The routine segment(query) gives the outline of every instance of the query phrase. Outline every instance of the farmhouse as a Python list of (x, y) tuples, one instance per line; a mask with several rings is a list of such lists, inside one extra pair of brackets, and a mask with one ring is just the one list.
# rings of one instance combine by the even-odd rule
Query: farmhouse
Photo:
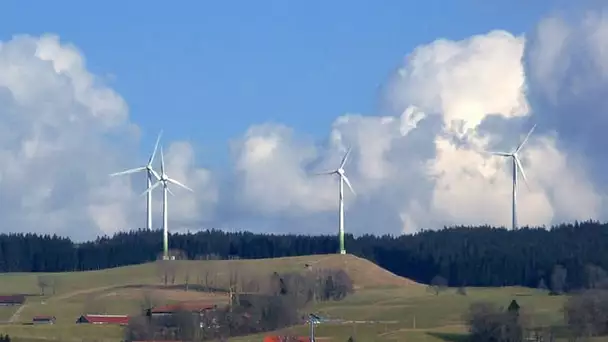
[(310, 337), (305, 337), (285, 336), (279, 336), (273, 335), (275, 336), (268, 336), (264, 337), (263, 342), (292, 342), (290, 341), (299, 342), (310, 342)]
[(35, 316), (34, 318), (33, 316), (32, 323), (35, 324), (54, 324), (56, 319), (54, 316)]
[(90, 314), (80, 316), (76, 322), (78, 324), (105, 324), (112, 325), (110, 324), (119, 325), (127, 325), (129, 322), (129, 316), (125, 315), (106, 315)]
[(18, 295), (8, 295), (0, 296), (0, 306), (16, 306), (24, 304), (25, 300), (25, 295), (20, 294)]
[(179, 312), (187, 312), (195, 314), (203, 315), (208, 312), (214, 311), (217, 309), (217, 305), (206, 303), (186, 302), (182, 303), (157, 307), (146, 310), (146, 316), (151, 318), (164, 317), (171, 316)]
[(177, 326), (180, 319), (185, 314), (190, 315), (198, 321), (198, 325), (203, 329), (211, 328), (215, 329), (219, 328), (217, 321), (216, 314), (217, 305), (207, 303), (195, 302), (185, 302), (177, 304), (162, 306), (146, 310), (146, 315), (150, 321), (154, 321), (155, 324), (167, 327), (173, 327)]

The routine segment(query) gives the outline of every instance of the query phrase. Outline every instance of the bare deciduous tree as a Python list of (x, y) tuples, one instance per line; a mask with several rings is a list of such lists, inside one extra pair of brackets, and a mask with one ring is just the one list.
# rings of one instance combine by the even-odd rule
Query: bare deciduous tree
[(586, 286), (589, 289), (606, 289), (608, 286), (608, 275), (604, 269), (596, 265), (590, 264), (585, 266)]
[(460, 295), (466, 296), (467, 294), (467, 292), (466, 287), (462, 286), (461, 286), (457, 288), (456, 293)]
[(527, 315), (514, 311), (508, 311), (498, 307), (494, 303), (478, 302), (471, 305), (466, 315), (466, 320), (469, 327), (470, 337), (470, 341), (475, 342), (500, 341), (509, 342), (517, 342), (522, 341), (524, 330), (527, 324)]
[(189, 290), (190, 274), (189, 269), (186, 267), (184, 270), (184, 290), (187, 292)]
[(154, 328), (146, 317), (142, 316), (137, 316), (131, 318), (125, 330), (125, 340), (129, 342), (132, 341), (144, 341), (152, 339), (154, 335)]
[(228, 289), (231, 306), (234, 305), (238, 305), (239, 297), (239, 273), (237, 267), (232, 264), (228, 271)]
[(144, 290), (142, 293), (141, 301), (140, 306), (141, 311), (144, 312), (149, 309), (151, 309), (159, 305), (159, 303), (157, 299), (150, 290)]
[(448, 283), (447, 279), (446, 279), (440, 275), (436, 275), (436, 276), (432, 278), (431, 282), (429, 285), (429, 289), (436, 295), (443, 291), (447, 288)]
[(548, 288), (546, 283), (544, 279), (545, 278), (541, 278), (538, 283), (537, 288), (541, 290), (547, 290)]
[(577, 337), (586, 337), (599, 336), (608, 333), (608, 327), (606, 323), (608, 320), (608, 291), (604, 290), (588, 290), (569, 297), (564, 306), (564, 319), (570, 331)]
[(39, 287), (41, 295), (43, 296), (46, 295), (46, 290), (50, 285), (50, 280), (48, 276), (43, 275), (39, 275), (38, 277), (37, 275), (37, 286)]
[(169, 283), (174, 284), (176, 276), (178, 264), (171, 260), (156, 260), (157, 273), (161, 281), (166, 287)]
[(551, 290), (552, 294), (559, 295), (564, 293), (566, 289), (567, 270), (561, 265), (555, 265), (552, 272), (551, 277)]

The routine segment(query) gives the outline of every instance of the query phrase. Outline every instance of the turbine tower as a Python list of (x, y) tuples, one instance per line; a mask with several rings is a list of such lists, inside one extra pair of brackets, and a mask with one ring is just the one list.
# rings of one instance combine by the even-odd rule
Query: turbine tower
[(512, 166), (512, 228), (513, 230), (517, 229), (517, 215), (516, 206), (517, 184), (517, 175), (519, 170), (525, 183), (527, 187), (529, 187), (525, 173), (522, 165), (518, 156), (518, 154), (536, 127), (536, 125), (534, 125), (523, 140), (517, 147), (514, 151), (510, 153), (502, 152), (491, 152), (491, 154), (504, 157), (511, 158)]
[[(159, 142), (163, 131), (159, 132), (153, 152), (149, 158), (147, 165), (140, 167), (127, 170), (111, 174), (110, 176), (114, 176), (130, 174), (139, 172), (146, 171), (147, 179), (147, 189), (151, 187), (153, 177), (157, 178), (159, 177), (153, 169), (152, 166), (153, 161), (158, 148)], [(151, 210), (152, 202), (152, 194), (148, 192), (147, 197), (147, 217), (146, 228), (150, 231), (152, 228), (152, 208)]]
[(193, 190), (178, 181), (168, 177), (165, 171), (163, 150), (161, 146), (160, 150), (161, 166), (161, 172), (160, 176), (155, 172), (154, 172), (157, 182), (153, 185), (148, 188), (143, 194), (149, 194), (157, 187), (162, 184), (163, 186), (163, 260), (169, 260), (168, 249), (168, 217), (167, 215), (168, 211), (167, 202), (167, 193), (173, 194), (169, 188), (168, 189), (168, 184), (171, 183), (190, 191), (193, 192)]
[(339, 175), (340, 179), (339, 186), (339, 254), (346, 254), (344, 242), (344, 182), (348, 186), (352, 193), (355, 194), (355, 192), (345, 174), (344, 167), (348, 159), (351, 149), (349, 148), (342, 159), (339, 167), (335, 170), (318, 173), (316, 175), (331, 175), (335, 174)]

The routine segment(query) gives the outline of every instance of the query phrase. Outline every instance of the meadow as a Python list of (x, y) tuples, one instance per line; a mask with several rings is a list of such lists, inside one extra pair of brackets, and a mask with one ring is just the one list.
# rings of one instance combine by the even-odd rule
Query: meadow
[[(274, 272), (301, 271), (312, 268), (340, 268), (345, 270), (354, 281), (355, 293), (342, 301), (319, 303), (309, 310), (334, 321), (317, 325), (316, 335), (332, 341), (345, 341), (351, 336), (357, 341), (464, 341), (467, 330), (463, 318), (470, 304), (479, 301), (488, 301), (506, 307), (514, 298), (529, 315), (534, 325), (545, 326), (561, 322), (564, 296), (549, 296), (546, 291), (516, 287), (488, 288), (466, 288), (466, 294), (458, 293), (457, 289), (448, 288), (436, 295), (427, 286), (395, 275), (366, 260), (350, 255), (317, 255), (309, 256), (252, 260), (190, 261), (174, 261), (170, 263), (151, 263), (97, 271), (41, 274), (15, 273), (0, 275), (0, 294), (26, 293), (30, 295), (22, 308), (0, 307), (0, 321), (12, 321), (0, 326), (0, 334), (8, 334), (16, 341), (120, 341), (123, 336), (122, 328), (111, 326), (75, 325), (76, 318), (85, 313), (137, 314), (150, 303), (157, 305), (186, 301), (201, 301), (220, 304), (227, 303), (228, 298), (225, 293), (196, 292), (195, 287), (202, 284), (216, 288), (225, 288), (229, 278), (235, 274), (244, 279), (249, 274), (262, 275)], [(36, 315), (52, 315), (58, 319), (55, 325), (24, 325)], [(276, 333), (307, 336), (308, 326), (297, 326)], [(263, 335), (234, 338), (229, 341), (261, 341)], [(47, 287), (43, 296), (40, 286), (41, 278), (53, 285)]]

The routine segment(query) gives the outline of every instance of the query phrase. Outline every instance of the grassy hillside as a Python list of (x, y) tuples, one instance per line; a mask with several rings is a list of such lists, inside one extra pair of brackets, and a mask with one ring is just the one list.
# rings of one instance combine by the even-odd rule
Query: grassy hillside
[[(157, 304), (184, 301), (200, 301), (223, 303), (227, 301), (226, 295), (192, 291), (192, 284), (207, 282), (218, 288), (226, 287), (230, 273), (245, 277), (249, 274), (261, 275), (289, 271), (305, 271), (311, 268), (342, 268), (349, 274), (355, 283), (356, 293), (343, 301), (320, 304), (310, 310), (331, 318), (342, 319), (342, 323), (324, 324), (318, 327), (318, 336), (333, 337), (335, 341), (344, 341), (351, 335), (363, 341), (452, 341), (461, 339), (465, 330), (462, 320), (463, 314), (472, 302), (486, 299), (505, 306), (515, 298), (524, 309), (531, 313), (536, 324), (547, 324), (560, 320), (563, 297), (549, 296), (545, 292), (521, 288), (468, 289), (466, 297), (451, 288), (437, 296), (427, 291), (426, 286), (395, 275), (366, 260), (349, 255), (317, 255), (297, 257), (255, 260), (205, 261), (176, 261), (169, 264), (153, 263), (98, 271), (51, 274), (0, 274), (0, 293), (39, 293), (38, 281), (41, 277), (54, 283), (54, 293), (50, 287), (45, 296), (36, 295), (28, 297), (27, 304), (15, 314), (10, 307), (0, 313), (0, 319), (7, 316), (17, 322), (28, 322), (34, 315), (47, 314), (56, 316), (59, 324), (51, 326), (0, 325), (0, 333), (8, 333), (23, 342), (36, 340), (87, 341), (118, 341), (122, 336), (121, 328), (106, 326), (76, 326), (74, 322), (80, 314), (98, 312), (117, 314), (134, 314), (139, 312), (146, 301), (152, 300)], [(289, 328), (286, 332), (305, 335), (308, 327)], [(261, 341), (261, 335), (234, 339), (234, 341)], [(161, 286), (166, 275), (173, 286)], [(190, 291), (185, 291), (186, 283), (190, 284)]]

